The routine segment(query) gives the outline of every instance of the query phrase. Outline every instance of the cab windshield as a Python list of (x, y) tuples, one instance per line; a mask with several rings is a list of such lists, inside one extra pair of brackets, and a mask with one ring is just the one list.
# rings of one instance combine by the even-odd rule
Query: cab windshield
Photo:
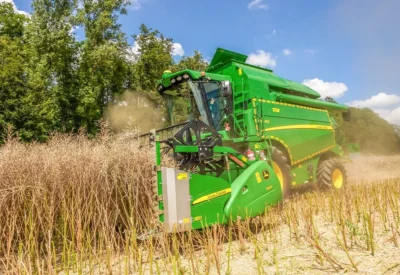
[(208, 81), (210, 82), (188, 80), (172, 87), (163, 93), (166, 100), (166, 104), (169, 121), (170, 126), (196, 119), (202, 120), (202, 121), (218, 130), (221, 128), (222, 120), (224, 117), (224, 105), (223, 98), (221, 95), (221, 90), (218, 82)]
[(216, 82), (203, 82), (202, 87), (205, 93), (206, 97), (206, 104), (208, 107), (209, 112), (211, 121), (213, 126), (214, 126), (216, 130), (220, 128), (222, 119), (225, 117), (224, 110), (224, 99), (221, 95), (220, 88), (219, 84)]

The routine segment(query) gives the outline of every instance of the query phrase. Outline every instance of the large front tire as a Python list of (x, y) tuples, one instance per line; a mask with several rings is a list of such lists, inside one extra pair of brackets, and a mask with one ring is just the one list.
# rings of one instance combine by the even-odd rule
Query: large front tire
[(281, 186), (282, 194), (282, 199), (284, 199), (288, 198), (291, 192), (290, 177), (290, 167), (288, 164), (288, 160), (285, 156), (282, 151), (281, 151), (275, 147), (272, 147), (272, 162), (271, 160), (270, 164), (272, 167), (277, 176)]
[(347, 184), (347, 175), (345, 167), (341, 161), (337, 158), (329, 158), (329, 159), (321, 161), (318, 167), (317, 174), (318, 185), (323, 189), (340, 189), (344, 188)]

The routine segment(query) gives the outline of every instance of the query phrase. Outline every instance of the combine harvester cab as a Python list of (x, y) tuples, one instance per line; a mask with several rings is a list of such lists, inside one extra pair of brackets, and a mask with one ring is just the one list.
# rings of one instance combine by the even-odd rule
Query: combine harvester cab
[[(246, 64), (247, 56), (218, 48), (206, 72), (187, 70), (173, 73), (166, 70), (157, 85), (158, 92), (164, 97), (168, 115), (168, 127), (152, 132), (152, 139), (155, 143), (157, 180), (155, 184), (157, 216), (156, 220), (161, 223), (166, 232), (180, 231), (203, 228), (215, 224), (222, 224), (242, 218), (253, 217), (265, 212), (266, 207), (277, 204), (287, 198), (293, 188), (308, 183), (317, 183), (320, 187), (340, 189), (344, 187), (347, 180), (342, 158), (346, 155), (339, 140), (336, 123), (328, 111), (338, 111), (344, 114), (344, 119), (349, 118), (349, 108), (344, 105), (321, 100), (317, 92), (301, 84), (278, 77), (270, 70)], [(164, 167), (161, 160), (167, 153), (174, 158), (177, 167)]]

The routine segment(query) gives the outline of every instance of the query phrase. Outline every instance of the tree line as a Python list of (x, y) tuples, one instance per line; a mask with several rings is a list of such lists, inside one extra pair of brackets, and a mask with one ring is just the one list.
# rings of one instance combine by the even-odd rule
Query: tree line
[[(339, 127), (339, 131), (338, 135), (343, 141), (351, 143), (358, 143), (360, 147), (360, 151), (364, 153), (377, 154), (400, 154), (400, 126), (392, 125), (369, 108), (360, 108), (350, 107), (351, 119), (349, 120), (344, 120), (341, 112), (330, 112)], [(337, 102), (330, 98), (324, 99), (330, 102)]]
[[(50, 132), (76, 132), (83, 127), (90, 136), (98, 131), (98, 121), (103, 117), (105, 109), (119, 95), (128, 89), (148, 93), (154, 90), (155, 83), (165, 69), (179, 69), (194, 65), (199, 69), (204, 69), (207, 65), (200, 52), (195, 51), (193, 56), (183, 58), (176, 64), (172, 58), (173, 40), (144, 25), (140, 26), (139, 33), (131, 36), (136, 40), (138, 52), (132, 52), (126, 35), (117, 21), (119, 16), (127, 13), (127, 0), (34, 0), (32, 4), (32, 13), (29, 17), (16, 12), (11, 3), (0, 3), (0, 139), (3, 140), (10, 126), (22, 141), (46, 141)], [(73, 32), (78, 28), (83, 28), (85, 35), (85, 39), (78, 41)]]
[[(166, 68), (175, 71), (187, 68), (204, 71), (208, 65), (199, 51), (195, 51), (192, 56), (183, 57), (178, 63), (173, 60), (173, 39), (143, 24), (139, 28), (137, 33), (129, 36), (135, 40), (137, 51), (133, 52), (128, 42), (128, 35), (121, 30), (118, 17), (127, 13), (128, 0), (32, 0), (32, 13), (28, 16), (18, 13), (10, 3), (0, 2), (0, 143), (4, 141), (10, 129), (24, 142), (36, 141), (45, 142), (51, 132), (76, 132), (83, 128), (89, 135), (95, 135), (99, 128), (98, 122), (103, 118), (108, 105), (114, 103), (116, 98), (128, 90), (132, 90), (145, 96), (155, 102), (161, 102), (155, 90), (155, 84)], [(369, 109), (355, 109), (356, 123), (347, 124), (339, 119), (339, 124), (343, 125), (343, 133), (349, 138), (367, 145), (372, 151), (387, 152), (383, 148), (399, 149), (399, 129), (381, 119)], [(84, 32), (84, 39), (78, 40), (73, 32), (80, 27)]]

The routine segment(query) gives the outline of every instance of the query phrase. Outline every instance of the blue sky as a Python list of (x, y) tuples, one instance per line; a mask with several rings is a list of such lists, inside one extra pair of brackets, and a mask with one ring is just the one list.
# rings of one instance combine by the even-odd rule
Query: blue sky
[[(400, 17), (397, 13), (400, 9), (400, 0), (226, 0), (180, 1), (174, 0), (133, 0), (127, 15), (120, 18), (123, 30), (129, 37), (137, 32), (141, 23), (160, 31), (166, 36), (171, 38), (182, 47), (185, 55), (192, 55), (194, 50), (198, 50), (207, 58), (211, 59), (217, 46), (249, 55), (248, 62), (271, 68), (280, 76), (307, 84), (322, 94), (335, 97), (338, 101), (352, 105), (372, 108), (387, 120), (400, 125), (400, 90), (398, 80), (400, 73)], [(13, 0), (19, 10), (30, 12), (30, 0)], [(182, 57), (175, 55), (176, 60)]]

